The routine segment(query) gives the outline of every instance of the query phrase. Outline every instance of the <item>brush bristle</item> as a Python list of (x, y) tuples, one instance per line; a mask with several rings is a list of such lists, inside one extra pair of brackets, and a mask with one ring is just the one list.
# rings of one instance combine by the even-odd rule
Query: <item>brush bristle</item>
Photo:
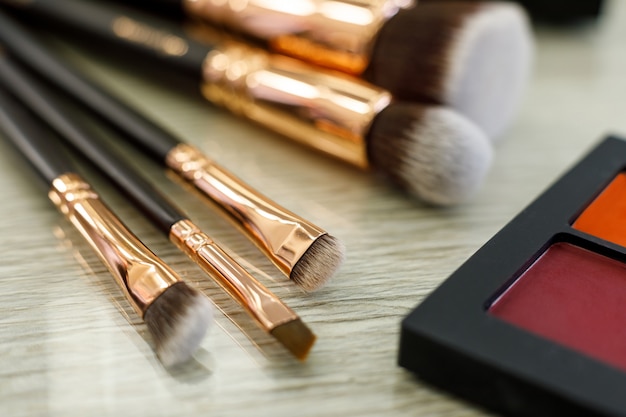
[(302, 361), (306, 360), (311, 349), (315, 343), (316, 337), (306, 325), (299, 319), (296, 319), (289, 322), (279, 325), (271, 331), (271, 334), (288, 350), (298, 359)]
[(293, 268), (291, 272), (290, 277), (294, 282), (306, 291), (314, 291), (320, 288), (327, 283), (330, 278), (335, 274), (343, 262), (345, 252), (343, 244), (336, 237), (325, 234), (316, 239), (298, 261)]
[(466, 118), (447, 107), (433, 106), (423, 106), (415, 104), (395, 103), (384, 110), (376, 117), (368, 136), (368, 158), (374, 168), (400, 187), (429, 204), (445, 206), (458, 204), (470, 198), (480, 186), (489, 169), (492, 158), (492, 146), (482, 131)]
[(172, 367), (183, 363), (190, 359), (202, 341), (212, 321), (212, 305), (206, 296), (188, 286), (183, 282), (178, 282), (170, 287), (153, 302), (146, 311), (144, 319), (153, 338), (157, 355), (165, 367)]
[(385, 24), (379, 33), (370, 64), (364, 75), (371, 82), (389, 90), (400, 100), (415, 101), (451, 106), (472, 120), (491, 138), (497, 138), (512, 120), (528, 80), (533, 58), (533, 38), (527, 15), (521, 7), (509, 2), (490, 1), (480, 2), (434, 0), (421, 2), (414, 8), (402, 11)]

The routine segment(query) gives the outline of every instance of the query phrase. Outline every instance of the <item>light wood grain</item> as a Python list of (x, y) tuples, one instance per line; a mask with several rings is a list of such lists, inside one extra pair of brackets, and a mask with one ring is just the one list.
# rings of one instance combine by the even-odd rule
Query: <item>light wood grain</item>
[[(626, 2), (612, 2), (601, 25), (570, 30), (539, 29), (535, 76), (516, 122), (497, 145), (494, 168), (475, 200), (450, 211), (427, 208), (396, 192), (372, 176), (316, 154), (178, 92), (167, 90), (94, 57), (86, 59), (69, 50), (68, 54), (106, 84), (190, 142), (195, 143), (248, 182), (288, 208), (322, 226), (346, 243), (348, 258), (336, 279), (318, 293), (307, 295), (288, 283), (260, 253), (206, 206), (169, 181), (159, 169), (143, 159), (137, 163), (186, 209), (187, 213), (251, 269), (254, 274), (296, 310), (320, 337), (308, 362), (299, 364), (256, 328), (244, 314), (106, 184), (96, 181), (106, 199), (143, 240), (185, 277), (208, 293), (220, 309), (215, 324), (193, 364), (173, 373), (165, 371), (154, 356), (145, 328), (125, 303), (102, 265), (35, 185), (24, 164), (3, 140), (0, 144), (0, 416), (320, 416), (483, 416), (484, 411), (429, 387), (396, 365), (400, 320), (477, 249), (607, 132), (626, 132)], [(259, 347), (238, 329), (238, 325), (255, 337)]]

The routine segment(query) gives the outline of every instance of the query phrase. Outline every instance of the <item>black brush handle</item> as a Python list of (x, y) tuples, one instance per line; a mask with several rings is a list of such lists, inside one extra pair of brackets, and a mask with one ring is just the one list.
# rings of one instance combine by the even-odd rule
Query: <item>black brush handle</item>
[(183, 32), (181, 26), (167, 20), (121, 6), (82, 0), (29, 0), (25, 2), (8, 0), (0, 0), (0, 5), (12, 6), (18, 14), (27, 18), (35, 18), (37, 23), (47, 28), (54, 27), (55, 31), (67, 33), (79, 40), (87, 34), (89, 43), (99, 42), (101, 47), (113, 48), (126, 52), (126, 57), (132, 58), (135, 54), (139, 54), (135, 60), (148, 60), (154, 65), (168, 67), (182, 73), (200, 83), (202, 79), (202, 66), (207, 54), (214, 50), (211, 45), (194, 41)]
[(181, 142), (161, 127), (86, 77), (51, 53), (31, 34), (13, 18), (0, 10), (0, 47), (4, 46), (17, 58), (50, 82), (60, 88), (117, 129), (144, 151), (161, 163), (165, 163), (165, 159), (169, 151)]
[(119, 3), (135, 7), (140, 7), (151, 12), (162, 14), (171, 18), (183, 18), (185, 14), (183, 3), (184, 0), (115, 0)]
[(40, 121), (4, 89), (0, 87), (0, 129), (33, 167), (45, 184), (49, 188), (53, 180), (63, 174), (75, 172), (73, 163), (61, 148), (59, 139), (55, 136), (51, 130)]
[(39, 80), (28, 73), (9, 57), (0, 55), (0, 77), (5, 88), (9, 90), (75, 148), (87, 158), (119, 188), (165, 235), (169, 235), (171, 226), (186, 217), (180, 210), (156, 189), (120, 155), (115, 152), (105, 144), (101, 132), (89, 127), (81, 118), (73, 117), (75, 112), (67, 112), (68, 104), (63, 102), (60, 98)]
[(139, 4), (147, 6), (158, 7), (168, 7), (172, 9), (176, 8), (183, 9), (183, 0), (122, 0), (127, 4)]

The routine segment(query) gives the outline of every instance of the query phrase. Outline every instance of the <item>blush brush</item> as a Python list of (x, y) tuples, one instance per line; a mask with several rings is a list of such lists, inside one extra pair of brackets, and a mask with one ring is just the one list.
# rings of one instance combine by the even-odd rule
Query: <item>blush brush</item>
[[(154, 66), (178, 68), (196, 78), (206, 98), (292, 139), (364, 169), (372, 169), (399, 187), (427, 203), (437, 205), (456, 205), (470, 198), (479, 187), (490, 165), (493, 150), (483, 132), (465, 117), (446, 107), (393, 101), (389, 92), (351, 77), (335, 72), (322, 71), (292, 58), (274, 55), (231, 40), (221, 40), (213, 44), (196, 42), (184, 33), (161, 20), (149, 19), (138, 13), (124, 12), (92, 2), (76, 2), (68, 0), (41, 1), (35, 0), (21, 6), (20, 10), (74, 30), (76, 37), (102, 41), (102, 52), (121, 49), (133, 52), (135, 57)], [(0, 37), (18, 58), (127, 134), (130, 139), (157, 159), (218, 201), (228, 197), (211, 189), (210, 172), (199, 170), (212, 165), (197, 149), (191, 148), (99, 88), (39, 46), (6, 17), (0, 15)], [(257, 219), (240, 208), (231, 208), (237, 218)]]
[[(163, 166), (170, 169), (202, 194), (214, 202), (240, 230), (268, 256), (281, 271), (306, 290), (314, 290), (322, 285), (335, 274), (342, 262), (344, 250), (341, 242), (319, 227), (282, 207), (246, 184), (191, 145), (183, 142), (139, 112), (113, 96), (58, 59), (16, 22), (4, 13), (0, 13), (0, 39), (12, 54), (32, 69), (81, 103), (115, 128), (128, 140)], [(89, 5), (81, 3), (78, 7)]]
[(261, 40), (274, 51), (358, 76), (391, 92), (397, 99), (449, 105), (471, 119), (492, 138), (497, 138), (511, 122), (528, 80), (533, 56), (532, 32), (525, 10), (514, 3), (502, 1), (440, 1), (383, 0), (369, 1), (337, 0), (253, 0), (242, 2), (215, 0), (165, 0), (159, 1), (127, 0), (123, 3), (150, 9), (169, 9), (169, 16), (185, 14), (190, 17), (200, 18), (228, 29)]
[(175, 366), (188, 360), (201, 342), (212, 319), (212, 306), (206, 296), (189, 286), (168, 266), (145, 246), (116, 216), (103, 202), (85, 179), (75, 170), (71, 161), (58, 146), (59, 141), (47, 128), (4, 90), (0, 90), (0, 129), (30, 163), (49, 190), (48, 196), (55, 205), (77, 229), (95, 251), (113, 276), (134, 309), (145, 322), (154, 342), (157, 355), (165, 367)]
[(100, 132), (95, 130), (75, 116), (76, 112), (67, 112), (68, 103), (63, 101), (52, 91), (8, 57), (0, 57), (0, 78), (5, 86), (9, 90), (58, 133), (62, 138), (76, 149), (115, 184), (150, 219), (152, 223), (197, 264), (216, 282), (235, 299), (262, 328), (273, 336), (295, 356), (302, 361), (306, 358), (315, 340), (315, 336), (296, 314), (277, 297), (253, 277), (183, 213), (179, 208), (156, 189), (121, 156), (108, 147)]

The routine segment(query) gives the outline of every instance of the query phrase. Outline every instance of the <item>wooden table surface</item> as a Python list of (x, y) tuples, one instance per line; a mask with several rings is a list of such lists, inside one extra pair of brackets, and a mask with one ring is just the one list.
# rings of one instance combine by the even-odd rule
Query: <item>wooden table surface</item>
[(32, 180), (33, 176), (4, 140), (0, 142), (0, 416), (24, 416), (466, 416), (483, 415), (485, 411), (428, 386), (396, 365), (400, 320), (496, 232), (608, 132), (626, 132), (626, 2), (610, 2), (601, 24), (568, 29), (538, 28), (535, 73), (516, 121), (497, 144), (493, 168), (479, 193), (467, 204), (448, 210), (427, 208), (395, 191), (375, 177), (309, 151), (202, 102), (92, 57), (86, 59), (71, 49), (65, 52), (108, 86), (234, 171), (237, 175), (289, 209), (318, 224), (345, 242), (348, 258), (335, 280), (318, 292), (306, 295), (281, 276), (256, 248), (194, 196), (188, 195), (153, 165), (134, 154), (137, 164), (185, 208), (190, 216), (302, 316), (319, 337), (308, 361), (304, 365), (291, 358), (277, 343), (257, 329), (248, 317), (127, 203), (103, 182), (95, 181), (105, 199), (151, 248), (212, 298), (218, 308), (215, 323), (193, 362), (176, 371), (166, 371), (155, 357), (146, 328), (132, 312), (103, 266)]

